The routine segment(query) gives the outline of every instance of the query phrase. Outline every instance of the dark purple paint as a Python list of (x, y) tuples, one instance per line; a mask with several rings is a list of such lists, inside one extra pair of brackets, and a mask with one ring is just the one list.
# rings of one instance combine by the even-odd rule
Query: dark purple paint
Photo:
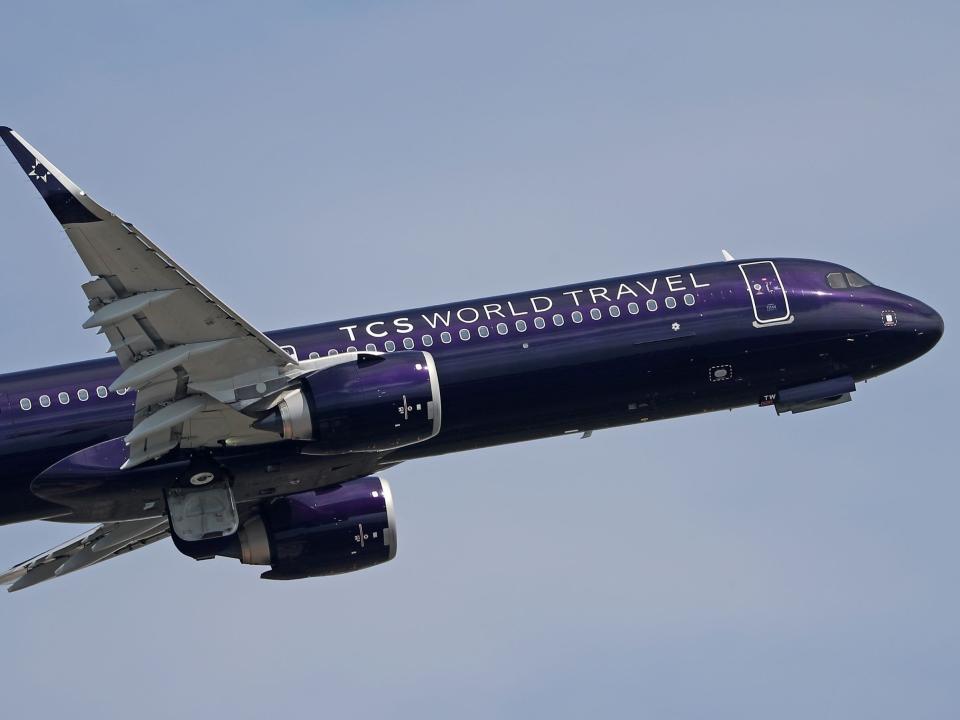
[[(760, 403), (784, 389), (846, 376), (858, 381), (887, 372), (927, 352), (942, 336), (944, 322), (934, 310), (911, 297), (875, 286), (835, 291), (826, 284), (826, 273), (846, 270), (835, 264), (810, 260), (776, 259), (779, 278), (759, 278), (761, 290), (749, 289), (739, 266), (767, 261), (717, 263), (528, 293), (278, 331), (269, 335), (280, 344), (295, 346), (299, 357), (375, 342), (381, 352), (388, 340), (401, 349), (404, 338), (413, 338), (416, 350), (427, 350), (435, 357), (443, 408), (442, 430), (435, 438), (396, 450), (384, 458), (385, 463), (564, 433), (597, 429)], [(78, 520), (108, 517), (112, 506), (119, 517), (136, 516), (137, 503), (156, 495), (182, 465), (153, 464), (137, 472), (100, 474), (97, 466), (117, 460), (115, 444), (67, 456), (130, 430), (134, 395), (97, 397), (95, 387), (106, 386), (120, 373), (117, 363), (109, 358), (0, 376), (0, 452), (6, 469), (0, 485), (0, 524), (47, 516)], [(321, 462), (299, 454), (300, 443), (282, 443), (223, 451), (217, 455), (251, 486), (276, 462)], [(427, 331), (421, 318), (412, 333), (391, 320), (477, 306), (500, 305), (505, 317), (468, 323), (451, 312), (449, 326)], [(588, 304), (585, 288), (616, 288), (622, 282), (630, 284), (639, 296)], [(782, 284), (793, 320), (787, 324), (757, 325), (751, 293), (761, 320), (779, 316)], [(544, 329), (535, 328), (531, 297), (551, 298)], [(683, 277), (684, 291), (670, 293), (664, 277)], [(72, 513), (60, 503), (78, 493), (84, 497)], [(637, 282), (651, 285), (655, 276), (662, 280), (651, 296)], [(52, 398), (51, 408), (41, 408), (37, 399), (44, 393)], [(495, 332), (498, 321), (510, 324), (506, 336)], [(91, 393), (86, 403), (76, 399), (80, 387)], [(69, 405), (58, 404), (57, 393), (70, 394)], [(32, 410), (20, 410), (20, 398), (30, 398)], [(562, 313), (565, 324), (556, 328), (551, 317)], [(441, 329), (452, 334), (450, 344), (440, 342)], [(426, 348), (420, 338), (428, 331), (434, 342)], [(648, 298), (657, 300), (657, 312), (646, 310)], [(477, 335), (480, 324), (491, 329), (488, 338)], [(377, 338), (359, 336), (370, 324)], [(571, 321), (575, 309), (584, 314), (581, 323)], [(597, 321), (589, 315), (594, 306), (603, 313)], [(666, 297), (674, 296), (678, 306), (668, 309)], [(638, 303), (638, 314), (628, 312), (629, 302)], [(471, 331), (470, 341), (459, 339), (463, 329)], [(518, 319), (528, 324), (524, 333), (516, 329)], [(694, 296), (693, 306), (683, 303), (686, 293)], [(619, 307), (619, 317), (610, 317), (611, 305)], [(262, 489), (250, 492), (246, 501), (255, 500)], [(272, 487), (276, 495), (295, 490)], [(353, 327), (354, 342), (342, 328)], [(753, 268), (769, 275), (767, 265)]]
[[(317, 489), (275, 498), (262, 503), (258, 512), (265, 529), (264, 544), (258, 549), (265, 554), (254, 564), (269, 564), (272, 568), (261, 576), (266, 579), (287, 580), (347, 573), (388, 561), (396, 555), (396, 531), (388, 485), (378, 477), (369, 476)], [(244, 558), (242, 534), (186, 543), (173, 534), (174, 543), (181, 552), (196, 559), (206, 559), (216, 556)]]
[(396, 554), (396, 533), (389, 515), (383, 485), (378, 477), (366, 477), (338, 485), (282, 497), (266, 503), (261, 512), (270, 536), (272, 569), (261, 576), (267, 579), (292, 579), (349, 572), (385, 562)]

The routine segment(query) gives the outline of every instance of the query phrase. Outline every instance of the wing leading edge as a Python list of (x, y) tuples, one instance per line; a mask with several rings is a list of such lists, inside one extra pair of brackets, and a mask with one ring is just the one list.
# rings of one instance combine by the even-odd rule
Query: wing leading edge
[(277, 436), (251, 427), (252, 419), (239, 411), (280, 391), (305, 370), (277, 345), (223, 302), (147, 238), (140, 230), (99, 205), (14, 130), (0, 126), (0, 136), (62, 226), (93, 278), (83, 286), (92, 315), (83, 325), (105, 335), (124, 370), (111, 389), (137, 389), (134, 430), (128, 437), (128, 468), (158, 457), (173, 449), (251, 444), (275, 441)]

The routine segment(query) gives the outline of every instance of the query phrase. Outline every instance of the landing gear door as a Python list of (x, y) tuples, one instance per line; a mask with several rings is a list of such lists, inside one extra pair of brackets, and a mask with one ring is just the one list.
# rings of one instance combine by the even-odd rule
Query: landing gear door
[(236, 532), (239, 526), (239, 516), (229, 483), (225, 481), (213, 482), (202, 488), (170, 488), (166, 492), (169, 519), (174, 532), (182, 541), (193, 542), (228, 536)]
[(767, 325), (787, 323), (792, 322), (793, 318), (790, 311), (789, 302), (778, 271), (773, 261), (756, 261), (739, 265), (750, 295), (755, 320), (754, 325), (758, 327)]

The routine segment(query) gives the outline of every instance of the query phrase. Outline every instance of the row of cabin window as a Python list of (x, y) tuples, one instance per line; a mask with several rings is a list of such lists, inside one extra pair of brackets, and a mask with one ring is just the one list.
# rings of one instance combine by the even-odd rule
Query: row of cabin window
[[(85, 388), (77, 389), (77, 399), (83, 403), (90, 399), (90, 393)], [(71, 399), (69, 393), (63, 391), (56, 396), (61, 405), (65, 405), (69, 403)], [(46, 408), (51, 406), (52, 402), (49, 395), (43, 394), (38, 399), (40, 406)], [(27, 411), (32, 410), (32, 401), (28, 398), (22, 398), (19, 403), (22, 410)], [(109, 393), (107, 387), (101, 385), (96, 388), (96, 395), (102, 399), (108, 397)], [(128, 391), (125, 389), (116, 391), (117, 395), (124, 395)]]
[[(577, 309), (570, 313), (571, 321), (578, 324), (584, 321), (584, 314)], [(481, 325), (476, 328), (477, 335), (482, 338), (490, 337), (491, 331), (487, 326)], [(552, 316), (553, 325), (560, 328), (565, 322), (565, 315), (558, 313)], [(468, 342), (471, 338), (471, 329), (462, 327), (458, 333), (461, 340)], [(545, 329), (547, 322), (544, 317), (538, 316), (533, 319), (534, 328)], [(635, 315), (640, 314), (640, 306), (635, 302), (630, 302), (627, 306), (628, 314)], [(609, 316), (615, 318), (621, 316), (621, 308), (616, 305), (609, 305), (608, 310)], [(403, 348), (409, 350), (415, 349), (415, 340), (411, 337), (405, 337), (402, 342)], [(508, 323), (500, 322), (495, 327), (497, 334), (506, 335), (509, 331)], [(588, 315), (594, 320), (599, 320), (604, 316), (599, 307), (593, 307)], [(453, 337), (449, 331), (442, 331), (439, 340), (444, 344), (451, 344)], [(658, 302), (651, 298), (646, 301), (646, 309), (652, 313), (658, 310)], [(518, 332), (527, 332), (528, 322), (521, 319), (515, 322), (515, 327)], [(422, 346), (431, 347), (434, 343), (433, 335), (426, 334), (421, 337)], [(668, 295), (663, 304), (670, 309), (676, 308), (678, 303), (674, 297)], [(397, 344), (392, 340), (386, 340), (383, 347), (388, 353), (397, 350)], [(688, 293), (683, 296), (684, 304), (691, 307), (697, 300), (693, 294)], [(368, 343), (364, 350), (375, 353), (378, 349), (376, 344)], [(340, 353), (338, 349), (330, 349), (327, 354), (332, 357)], [(309, 354), (310, 359), (317, 359), (321, 356), (316, 351)], [(350, 345), (345, 352), (357, 352), (358, 348)]]

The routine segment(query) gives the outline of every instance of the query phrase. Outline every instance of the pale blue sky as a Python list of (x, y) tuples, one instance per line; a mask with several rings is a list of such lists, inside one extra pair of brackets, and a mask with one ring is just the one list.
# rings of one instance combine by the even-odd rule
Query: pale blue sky
[[(235, 561), (192, 562), (166, 542), (28, 592), (0, 598), (0, 682), (5, 716), (58, 717), (524, 717), (953, 718), (960, 712), (960, 581), (955, 409), (958, 402), (955, 277), (960, 219), (960, 10), (955, 3), (459, 3), (90, 3), (56, 6), (21, 3), (5, 12), (0, 34), (0, 121), (17, 129), (99, 201), (136, 224), (257, 326), (266, 329), (719, 259), (721, 246), (740, 256), (807, 256), (847, 263), (877, 283), (917, 295), (944, 314), (948, 334), (929, 357), (858, 389), (853, 404), (792, 418), (757, 408), (445, 457), (390, 470), (399, 515), (399, 557), (366, 573), (295, 583), (266, 583)], [(82, 329), (84, 272), (65, 237), (11, 159), (0, 163), (4, 371), (102, 355), (103, 339)], [(10, 565), (75, 534), (77, 528), (38, 523), (0, 529), (0, 562)]]

